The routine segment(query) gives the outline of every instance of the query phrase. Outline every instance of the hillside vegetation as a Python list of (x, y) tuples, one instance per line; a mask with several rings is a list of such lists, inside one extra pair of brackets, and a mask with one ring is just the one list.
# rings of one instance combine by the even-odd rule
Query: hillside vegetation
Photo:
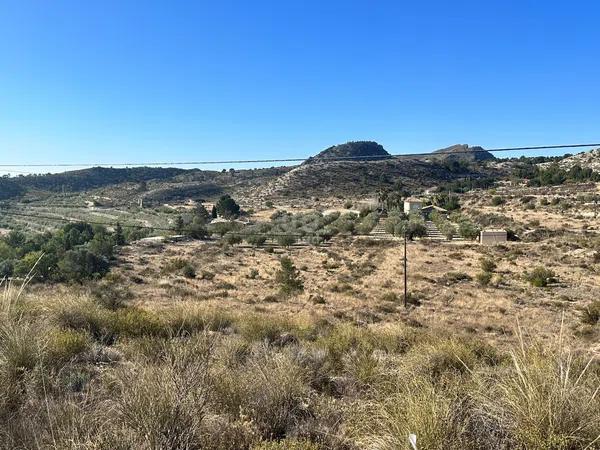
[[(415, 433), (419, 450), (592, 450), (600, 444), (600, 266), (599, 185), (590, 171), (556, 166), (560, 159), (476, 161), (463, 158), (387, 159), (380, 161), (343, 161), (249, 171), (181, 171), (171, 178), (129, 181), (64, 195), (21, 186), (9, 178), (6, 185), (27, 190), (20, 202), (0, 202), (0, 449), (147, 450), (393, 450), (410, 448), (408, 437)], [(496, 245), (481, 245), (475, 241), (481, 228), (506, 228), (509, 241)], [(429, 214), (403, 212), (403, 201), (411, 195), (439, 208)]]

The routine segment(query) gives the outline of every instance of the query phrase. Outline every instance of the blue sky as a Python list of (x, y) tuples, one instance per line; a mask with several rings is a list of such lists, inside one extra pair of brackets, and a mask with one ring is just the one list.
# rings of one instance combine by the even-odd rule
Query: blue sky
[(600, 4), (595, 1), (441, 1), (419, 2), (385, 1), (108, 1), (103, 2), (6, 0), (0, 2), (0, 159), (6, 163), (95, 162), (106, 163), (214, 159), (304, 157), (331, 145), (351, 140), (376, 140), (392, 153), (427, 151), (456, 143), (490, 147), (599, 141), (600, 137), (600, 39), (597, 32)]

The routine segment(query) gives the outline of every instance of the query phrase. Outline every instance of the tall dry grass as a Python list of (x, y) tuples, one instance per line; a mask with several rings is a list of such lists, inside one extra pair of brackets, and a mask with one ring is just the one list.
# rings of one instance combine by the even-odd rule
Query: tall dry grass
[(518, 328), (519, 346), (510, 350), (511, 368), (500, 374), (491, 374), (481, 382), (479, 395), (483, 414), (487, 415), (500, 428), (505, 430), (513, 436), (514, 441), (523, 448), (556, 449), (572, 449), (577, 448), (590, 449), (600, 447), (600, 377), (592, 369), (594, 358), (586, 358), (571, 351), (564, 342), (562, 328), (557, 341), (553, 345), (545, 346), (527, 341), (520, 327)]
[(112, 310), (83, 293), (27, 296), (23, 287), (3, 285), (0, 320), (0, 448), (39, 449), (289, 449), (307, 450), (410, 449), (407, 436), (417, 434), (418, 449), (505, 449), (588, 450), (600, 447), (599, 362), (569, 350), (562, 333), (552, 345), (541, 345), (518, 330), (519, 344), (507, 351), (496, 349), (471, 336), (461, 336), (440, 330), (393, 325), (365, 327), (342, 321), (337, 322), (303, 318), (283, 319), (265, 313), (247, 314), (225, 313), (214, 308), (175, 306), (154, 313), (132, 305)]

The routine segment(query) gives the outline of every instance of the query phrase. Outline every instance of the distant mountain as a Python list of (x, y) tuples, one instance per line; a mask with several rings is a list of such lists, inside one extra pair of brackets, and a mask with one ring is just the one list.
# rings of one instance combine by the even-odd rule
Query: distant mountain
[(481, 146), (475, 146), (471, 147), (466, 144), (457, 144), (449, 147), (434, 151), (433, 153), (440, 153), (439, 158), (442, 159), (460, 159), (472, 161), (481, 161), (495, 159), (495, 158), (491, 153), (486, 151)]
[(0, 200), (30, 196), (27, 200), (44, 198), (55, 193), (71, 193), (76, 195), (86, 191), (91, 199), (95, 196), (110, 198), (113, 204), (124, 205), (136, 204), (142, 196), (146, 205), (157, 205), (189, 199), (214, 199), (226, 192), (239, 198), (270, 200), (271, 196), (294, 198), (337, 196), (374, 195), (379, 189), (399, 184), (412, 189), (428, 188), (442, 183), (462, 178), (479, 178), (487, 176), (490, 169), (476, 164), (456, 164), (463, 161), (477, 162), (495, 158), (480, 147), (470, 147), (466, 145), (456, 145), (443, 149), (425, 158), (409, 156), (393, 157), (378, 142), (366, 141), (356, 141), (329, 147), (296, 167), (276, 167), (260, 169), (212, 171), (206, 170), (150, 167), (116, 168), (97, 167), (54, 174), (20, 176), (12, 178), (0, 177)]
[(24, 194), (25, 189), (17, 184), (14, 179), (6, 177), (0, 177), (0, 200), (4, 200)]
[(92, 168), (65, 172), (54, 174), (33, 175), (21, 176), (11, 179), (16, 185), (23, 189), (36, 189), (54, 192), (77, 192), (127, 182), (137, 182), (167, 179), (186, 172), (184, 169), (151, 167), (119, 168), (93, 167)]
[(357, 161), (364, 160), (378, 160), (385, 159), (391, 156), (384, 148), (384, 147), (376, 142), (370, 141), (353, 141), (348, 143), (332, 146), (322, 151), (315, 156), (307, 159), (305, 163), (311, 163), (330, 159), (351, 160)]

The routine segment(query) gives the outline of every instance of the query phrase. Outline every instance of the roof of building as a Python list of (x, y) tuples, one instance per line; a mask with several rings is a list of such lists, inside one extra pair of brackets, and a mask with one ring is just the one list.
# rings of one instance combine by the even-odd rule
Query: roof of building
[(424, 201), (420, 199), (415, 197), (409, 197), (404, 200), (406, 202), (417, 202), (421, 203)]
[(437, 211), (443, 212), (447, 212), (449, 211), (436, 205), (427, 205), (422, 208), (422, 210), (431, 209), (433, 209)]
[(209, 223), (213, 224), (222, 223), (229, 223), (234, 222), (245, 225), (249, 224), (250, 222), (249, 220), (237, 219), (228, 219), (221, 217), (219, 217), (214, 219)]
[(508, 232), (504, 229), (484, 229), (486, 230), (482, 230), (482, 232), (489, 232), (494, 233), (492, 232), (501, 233), (506, 233)]

